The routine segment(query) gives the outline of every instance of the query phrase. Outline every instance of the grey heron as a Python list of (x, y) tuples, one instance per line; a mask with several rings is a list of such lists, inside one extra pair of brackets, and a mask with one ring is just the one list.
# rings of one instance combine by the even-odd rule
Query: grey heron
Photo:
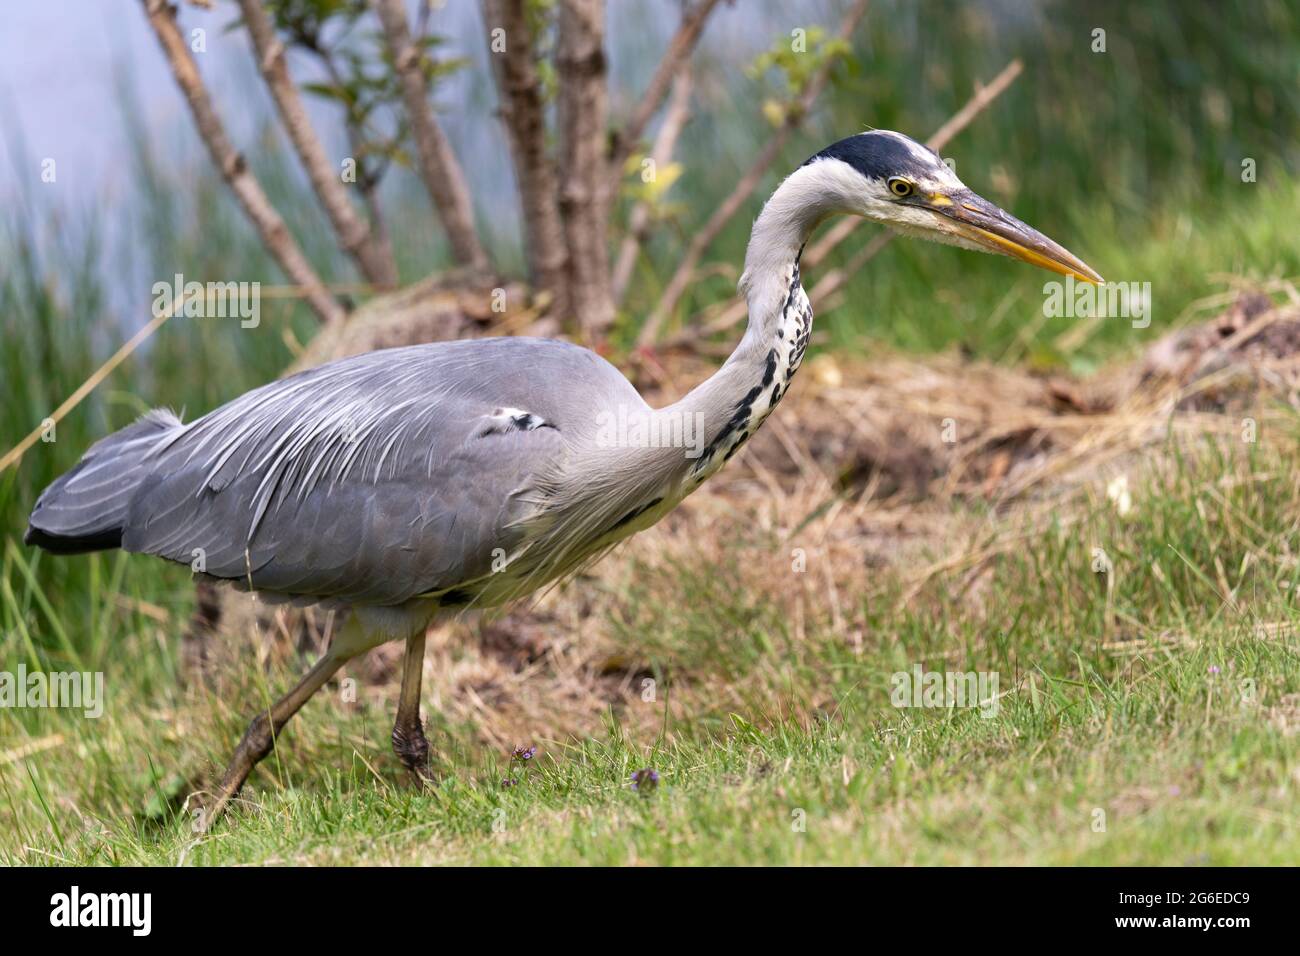
[[(438, 343), (378, 351), (325, 364), (257, 388), (187, 424), (159, 409), (93, 445), (76, 466), (47, 487), (34, 506), (25, 540), (58, 555), (117, 548), (188, 564), (269, 599), (318, 604), (352, 612), (320, 659), (290, 692), (252, 720), (214, 794), (209, 821), (231, 800), (293, 714), (348, 660), (386, 641), (407, 642), (392, 745), (407, 768), (423, 773), (429, 753), (418, 708), (426, 628), (438, 614), (502, 605), (565, 577), (665, 515), (720, 468), (757, 430), (786, 393), (807, 349), (814, 315), (800, 281), (800, 255), (813, 230), (835, 213), (866, 217), (906, 234), (1012, 257), (1092, 283), (1101, 277), (1067, 250), (966, 188), (935, 152), (899, 133), (874, 129), (836, 142), (809, 159), (780, 183), (754, 222), (739, 288), (748, 305), (748, 325), (737, 348), (716, 372), (673, 405), (652, 409), (618, 369), (591, 351), (559, 340), (513, 337)], [(702, 425), (703, 442), (646, 440), (646, 436), (683, 436), (693, 422)]]

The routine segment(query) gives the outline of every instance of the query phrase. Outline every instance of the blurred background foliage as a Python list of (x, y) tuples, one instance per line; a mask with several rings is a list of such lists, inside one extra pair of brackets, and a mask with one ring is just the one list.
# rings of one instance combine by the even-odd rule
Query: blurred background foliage
[[(1216, 4), (984, 0), (877, 0), (819, 104), (745, 208), (711, 248), (703, 276), (683, 302), (678, 322), (733, 296), (752, 216), (779, 178), (825, 144), (869, 125), (926, 137), (1015, 56), (1026, 72), (946, 150), (966, 183), (1057, 239), (1113, 280), (1152, 282), (1153, 324), (1145, 331), (1113, 319), (1080, 331), (1076, 319), (1042, 317), (1042, 276), (1018, 264), (912, 242), (894, 242), (818, 314), (818, 348), (938, 350), (956, 347), (981, 358), (1083, 372), (1200, 315), (1197, 305), (1235, 280), (1300, 275), (1300, 97), (1300, 10), (1292, 0)], [(7, 450), (44, 419), (146, 318), (151, 283), (174, 276), (283, 282), (178, 112), (173, 130), (149, 128), (127, 68), (113, 81), (132, 154), (120, 157), (126, 186), (115, 202), (71, 205), (40, 185), (38, 159), (27, 154), (20, 126), (0, 115), (7, 150), (25, 171), (0, 214), (0, 375), (5, 383), (0, 448)], [(113, 576), (125, 592), (183, 606), (191, 594), (185, 570), (103, 554), (84, 561), (44, 561), (17, 544), (36, 493), (97, 439), (153, 405), (169, 404), (193, 417), (280, 373), (315, 325), (294, 301), (266, 298), (258, 330), (202, 320), (173, 320), (59, 425), (54, 445), (40, 444), (0, 477), (3, 627), (11, 635), (28, 616), (37, 579), (68, 620), (94, 620), (95, 583)], [(697, 56), (695, 111), (678, 147), (679, 176), (660, 196), (665, 220), (641, 259), (616, 329), (616, 343), (629, 343), (676, 265), (685, 244), (773, 133), (771, 103), (791, 99), (779, 57), (760, 58), (788, 41), (792, 27), (834, 29), (842, 3), (741, 1), (712, 24)], [(519, 226), (510, 209), (509, 171), (479, 45), (460, 49), (452, 38), (439, 44), (443, 56), (466, 59), (458, 100), (439, 95), (442, 112), (458, 120), (485, 239), (503, 267), (519, 269)], [(356, 282), (274, 122), (269, 102), (250, 78), (248, 100), (218, 107), (257, 115), (257, 140), (240, 144), (318, 271), (335, 283)], [(395, 146), (383, 192), (402, 280), (414, 282), (448, 260), (426, 200)], [(662, 44), (649, 44), (676, 21), (670, 4), (619, 5), (609, 24), (616, 106), (627, 102), (657, 63)], [(866, 227), (836, 253), (841, 262), (870, 237)], [(62, 653), (52, 633), (25, 635), (56, 656)], [(739, 53), (738, 18), (759, 41)], [(1257, 182), (1242, 182), (1244, 159), (1255, 160)], [(220, 25), (235, 19), (233, 5), (220, 4)], [(1093, 52), (1096, 29), (1105, 30), (1105, 52)]]
[[(1124, 322), (1101, 326), (1077, 355), (1061, 355), (1052, 344), (1074, 321), (1066, 318), (1039, 324), (1042, 277), (1003, 260), (994, 261), (911, 242), (895, 242), (847, 287), (843, 308), (821, 312), (819, 326), (843, 346), (871, 337), (918, 351), (960, 346), (994, 359), (1031, 356), (1088, 368), (1097, 358), (1167, 330), (1193, 301), (1215, 289), (1220, 274), (1294, 275), (1300, 262), (1299, 197), (1295, 184), (1300, 154), (1300, 5), (1283, 0), (1233, 5), (1111, 2), (971, 3), (965, 2), (875, 2), (856, 41), (854, 69), (841, 70), (803, 135), (795, 136), (770, 184), (824, 143), (869, 125), (927, 137), (966, 101), (975, 83), (991, 79), (1013, 56), (1024, 60), (1025, 74), (944, 151), (967, 184), (1059, 240), (1111, 279), (1153, 283), (1153, 326), (1140, 336)], [(728, 89), (713, 108), (729, 122), (692, 123), (683, 136), (682, 158), (688, 170), (674, 196), (697, 215), (726, 190), (767, 132), (735, 105), (761, 96)], [(738, 267), (750, 219), (739, 217), (716, 246), (713, 258)], [(697, 286), (692, 306), (697, 310), (732, 292), (730, 275)], [(655, 248), (656, 261), (670, 266), (678, 239), (665, 235)], [(1255, 159), (1257, 183), (1242, 183), (1242, 160)], [(1106, 53), (1092, 53), (1093, 30), (1105, 29)]]

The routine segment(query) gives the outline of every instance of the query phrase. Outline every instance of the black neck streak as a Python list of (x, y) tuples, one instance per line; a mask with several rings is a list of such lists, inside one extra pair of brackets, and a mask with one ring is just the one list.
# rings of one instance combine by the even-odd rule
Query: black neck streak
[(723, 462), (728, 461), (761, 425), (783, 396), (802, 361), (811, 333), (813, 312), (801, 284), (800, 261), (802, 247), (794, 262), (787, 293), (776, 320), (774, 335), (765, 359), (761, 380), (751, 387), (735, 405), (733, 413), (696, 462), (694, 471), (701, 472), (721, 454)]

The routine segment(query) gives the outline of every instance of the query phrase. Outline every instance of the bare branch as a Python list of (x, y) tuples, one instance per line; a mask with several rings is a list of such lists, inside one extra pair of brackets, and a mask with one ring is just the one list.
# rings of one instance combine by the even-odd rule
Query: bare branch
[[(968, 126), (973, 119), (993, 102), (1022, 72), (1022, 63), (1018, 59), (1010, 62), (988, 85), (977, 88), (973, 96), (926, 141), (937, 152)], [(814, 307), (818, 307), (843, 286), (847, 280), (889, 244), (895, 234), (888, 230), (877, 234), (842, 267), (828, 272), (814, 286), (808, 297)], [(738, 299), (702, 327), (692, 326), (670, 340), (667, 345), (683, 345), (698, 337), (710, 335), (729, 329), (747, 316), (747, 303)], [(803, 257), (804, 267), (815, 267), (842, 241), (863, 222), (859, 218), (843, 218), (820, 240), (808, 248)]]
[(605, 144), (607, 107), (606, 70), (604, 51), (604, 0), (560, 0), (557, 60), (559, 87), (558, 110), (562, 170), (559, 206), (568, 252), (571, 305), (580, 326), (590, 339), (600, 339), (612, 324), (615, 311), (611, 293), (607, 241), (609, 197)]
[(892, 231), (883, 231), (873, 236), (862, 248), (855, 253), (843, 267), (828, 271), (815, 283), (809, 295), (810, 303), (820, 305), (843, 286), (847, 280), (884, 249), (896, 235)]
[[(48, 422), (58, 423), (164, 324), (183, 310), (189, 295), (184, 292), (165, 308), (156, 310), (151, 320), (129, 339), (58, 406), (48, 418)], [(0, 458), (0, 472), (21, 461), (26, 452), (38, 441), (47, 428), (47, 421), (43, 422)]]
[[(638, 338), (638, 344), (645, 347), (653, 344), (663, 323), (672, 312), (694, 277), (700, 259), (707, 248), (750, 196), (795, 129), (800, 126), (828, 81), (836, 61), (828, 58), (806, 84), (794, 108), (788, 111), (782, 124), (735, 187), (692, 240), (685, 255), (672, 276), (656, 308), (647, 319)], [(857, 0), (844, 16), (837, 34), (838, 38), (847, 41), (865, 14), (870, 0)]]
[(379, 182), (371, 179), (363, 181), (359, 178), (357, 184), (366, 207), (370, 223), (370, 238), (376, 247), (381, 258), (395, 264), (391, 240), (384, 211), (379, 196)]
[(324, 149), (312, 126), (298, 91), (288, 71), (284, 46), (276, 35), (274, 25), (259, 0), (238, 0), (257, 56), (259, 68), (274, 100), (280, 119), (318, 197), (344, 250), (355, 259), (363, 275), (381, 289), (394, 288), (399, 280), (391, 255), (384, 255), (384, 248), (373, 240), (370, 228), (354, 209), (340, 178), (332, 167)]
[(386, 42), (400, 80), (404, 102), (419, 160), (421, 176), (446, 231), (456, 263), (480, 271), (488, 270), (488, 258), (478, 238), (470, 196), (461, 167), (429, 103), (429, 91), (423, 67), (424, 55), (412, 40), (402, 0), (370, 0), (381, 21)]
[(212, 159), (261, 237), (263, 243), (291, 281), (303, 287), (305, 299), (323, 324), (330, 325), (344, 321), (345, 313), (320, 280), (240, 154), (230, 142), (203, 83), (192, 55), (177, 25), (175, 8), (165, 0), (142, 0), (143, 7), (194, 118), (198, 132)]
[[(391, 240), (379, 192), (385, 169), (391, 159), (385, 156), (376, 167), (369, 166), (363, 159), (370, 145), (366, 139), (364, 122), (356, 116), (350, 104), (344, 112), (345, 128), (352, 156), (355, 161), (356, 186), (361, 194), (369, 216), (371, 240), (377, 247), (379, 256), (386, 261), (394, 261)], [(337, 89), (343, 90), (348, 84), (337, 66), (334, 51), (322, 45), (317, 36), (303, 37), (306, 47), (314, 53)], [(400, 126), (395, 142), (400, 141), (405, 135)]]
[(525, 248), (532, 280), (538, 288), (551, 294), (553, 309), (562, 316), (569, 308), (567, 265), (568, 258), (558, 204), (558, 176), (546, 146), (545, 97), (524, 0), (483, 0), (483, 12), (489, 43), (489, 54), (498, 91), (499, 110), (507, 135), (521, 201), (525, 231)]
[(623, 164), (643, 135), (647, 126), (668, 93), (674, 79), (688, 60), (710, 16), (720, 0), (699, 0), (693, 6), (683, 9), (681, 21), (645, 91), (625, 125), (614, 137), (610, 157), (610, 172), (615, 181), (621, 180)]
[[(649, 157), (656, 170), (667, 166), (671, 161), (679, 136), (690, 115), (690, 98), (692, 86), (692, 72), (689, 59), (683, 65), (674, 82), (668, 105)], [(616, 302), (621, 302), (634, 269), (641, 245), (648, 234), (651, 222), (651, 211), (649, 203), (642, 201), (635, 204), (629, 216), (628, 230), (621, 244), (614, 271), (613, 294)]]

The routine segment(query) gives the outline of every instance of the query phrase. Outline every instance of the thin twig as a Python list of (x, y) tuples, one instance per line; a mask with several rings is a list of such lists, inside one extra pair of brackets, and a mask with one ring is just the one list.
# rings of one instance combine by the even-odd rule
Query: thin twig
[(345, 321), (345, 311), (328, 292), (251, 171), (242, 155), (233, 147), (215, 110), (190, 51), (177, 25), (175, 8), (166, 0), (142, 0), (144, 9), (194, 118), (197, 130), (215, 164), (259, 234), (264, 244), (290, 280), (307, 289), (305, 299), (322, 323), (328, 326)]
[(649, 122), (659, 108), (674, 81), (689, 58), (710, 16), (720, 0), (699, 0), (695, 5), (683, 10), (681, 21), (650, 81), (624, 127), (616, 134), (612, 142), (609, 163), (611, 176), (616, 184), (622, 177), (623, 164), (643, 135)]
[(37, 442), (50, 423), (57, 424), (144, 342), (182, 308), (189, 297), (188, 293), (182, 292), (179, 298), (157, 314), (139, 330), (93, 373), (44, 421), (0, 459), (0, 473), (8, 467), (21, 461), (23, 455)]
[[(692, 84), (692, 72), (689, 59), (683, 65), (673, 85), (671, 96), (649, 157), (657, 174), (670, 163), (680, 134), (690, 116), (690, 100)], [(616, 304), (622, 301), (636, 263), (641, 246), (649, 232), (651, 223), (651, 204), (643, 200), (637, 202), (630, 213), (627, 233), (622, 242), (614, 270), (613, 293)]]
[[(788, 111), (781, 126), (769, 140), (757, 158), (732, 191), (693, 238), (685, 255), (670, 279), (657, 306), (647, 319), (638, 338), (638, 344), (647, 347), (653, 344), (663, 323), (672, 312), (692, 281), (703, 253), (750, 196), (795, 129), (801, 124), (827, 83), (836, 60), (828, 57), (807, 83), (794, 107)], [(845, 15), (837, 34), (838, 39), (847, 40), (866, 13), (870, 0), (857, 0)]]
[[(40, 437), (50, 421), (57, 424), (144, 342), (183, 308), (191, 294), (183, 292), (178, 299), (143, 327), (125, 343), (70, 395), (41, 426), (28, 435), (0, 459), (0, 471), (20, 461), (24, 454)], [(302, 286), (277, 286), (260, 286), (259, 295), (264, 299), (306, 299), (309, 290)], [(369, 285), (352, 283), (331, 285), (329, 291), (336, 294), (363, 294), (373, 291)]]
[[(381, 154), (375, 168), (369, 168), (364, 160), (368, 145), (366, 124), (355, 115), (353, 105), (344, 108), (345, 128), (352, 156), (356, 163), (356, 185), (361, 193), (369, 216), (371, 237), (383, 259), (395, 262), (391, 241), (384, 212), (379, 196), (379, 188), (386, 168), (391, 160)], [(346, 84), (336, 62), (334, 51), (320, 43), (318, 36), (303, 36), (301, 40), (309, 40), (305, 46), (315, 55), (336, 88), (343, 89)], [(399, 130), (394, 142), (399, 141), (405, 137), (403, 126), (399, 123)]]
[(374, 240), (369, 227), (355, 211), (339, 176), (334, 172), (324, 148), (313, 128), (297, 87), (289, 74), (284, 45), (276, 35), (274, 26), (260, 0), (239, 0), (244, 22), (251, 37), (261, 73), (270, 91), (282, 124), (326, 213), (343, 249), (353, 257), (364, 276), (381, 289), (394, 288), (398, 282), (395, 263)]
[(456, 263), (480, 272), (488, 269), (488, 258), (480, 242), (475, 225), (471, 200), (462, 169), (429, 103), (429, 90), (423, 66), (424, 56), (411, 37), (402, 0), (370, 0), (381, 22), (385, 39), (399, 78), (405, 107), (418, 157), (421, 177), (446, 231)]

